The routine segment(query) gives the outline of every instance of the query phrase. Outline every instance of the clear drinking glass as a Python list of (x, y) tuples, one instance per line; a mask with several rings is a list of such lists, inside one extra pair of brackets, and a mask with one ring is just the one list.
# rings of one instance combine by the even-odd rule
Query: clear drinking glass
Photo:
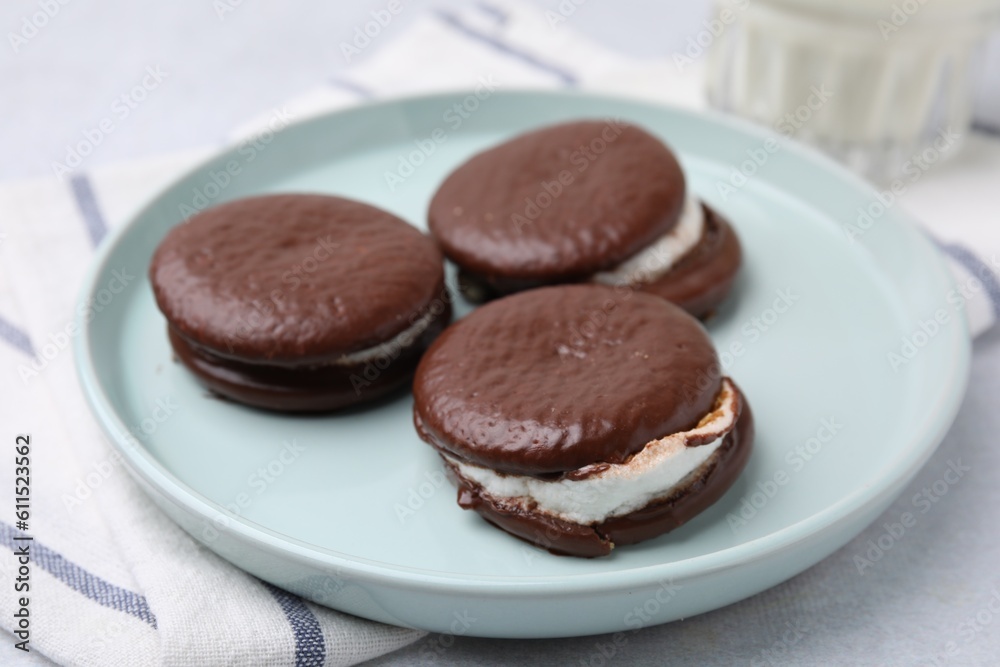
[(708, 99), (715, 106), (750, 118), (815, 145), (876, 182), (885, 183), (933, 157), (934, 161), (955, 154), (969, 128), (979, 54), (986, 39), (1000, 21), (1000, 0), (717, 0), (716, 13), (729, 19), (712, 46), (708, 62)]

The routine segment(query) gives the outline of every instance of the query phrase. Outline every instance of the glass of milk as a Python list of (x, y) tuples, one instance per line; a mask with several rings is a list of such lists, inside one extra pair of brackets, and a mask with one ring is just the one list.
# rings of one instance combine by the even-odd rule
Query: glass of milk
[(708, 99), (715, 106), (750, 118), (819, 147), (876, 182), (886, 183), (925, 163), (954, 155), (970, 127), (977, 59), (986, 38), (1000, 23), (1000, 0), (716, 0), (716, 14), (726, 18), (710, 52), (708, 64)]

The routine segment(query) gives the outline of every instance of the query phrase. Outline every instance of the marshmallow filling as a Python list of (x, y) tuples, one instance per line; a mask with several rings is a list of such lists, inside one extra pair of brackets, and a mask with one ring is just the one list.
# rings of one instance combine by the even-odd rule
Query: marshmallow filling
[(592, 276), (591, 281), (609, 285), (635, 285), (653, 282), (664, 275), (686, 254), (697, 245), (702, 237), (705, 224), (703, 207), (698, 199), (689, 195), (685, 200), (683, 211), (677, 224), (667, 233), (639, 252), (616, 267), (607, 271), (597, 273)]
[(719, 448), (728, 434), (734, 428), (739, 415), (739, 399), (735, 385), (725, 377), (714, 409), (693, 429), (668, 435), (648, 443), (628, 460), (618, 464), (596, 463), (568, 473), (555, 480), (547, 480), (529, 476), (499, 473), (488, 468), (462, 461), (442, 450), (441, 455), (462, 477), (480, 485), (486, 494), (509, 505), (521, 506), (525, 511), (545, 513), (563, 520), (580, 524), (594, 524), (638, 510), (658, 500), (667, 498), (695, 471), (705, 464)]
[(383, 356), (394, 358), (403, 350), (411, 346), (428, 327), (440, 313), (428, 312), (415, 321), (412, 325), (389, 340), (372, 347), (346, 354), (332, 361), (329, 365), (349, 366), (366, 363)]

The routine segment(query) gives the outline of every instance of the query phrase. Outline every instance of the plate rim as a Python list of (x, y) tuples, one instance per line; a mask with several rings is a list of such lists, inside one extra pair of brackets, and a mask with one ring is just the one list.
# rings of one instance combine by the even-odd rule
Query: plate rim
[[(123, 435), (128, 432), (101, 383), (91, 351), (91, 327), (78, 307), (75, 322), (81, 334), (74, 339), (74, 360), (78, 379), (91, 411), (106, 437), (127, 463), (127, 469), (164, 498), (207, 521), (225, 519), (227, 532), (242, 541), (281, 555), (315, 563), (354, 579), (415, 590), (485, 594), (494, 597), (590, 593), (645, 585), (662, 579), (681, 580), (759, 561), (800, 544), (852, 518), (906, 482), (927, 462), (952, 424), (963, 400), (971, 363), (971, 341), (964, 313), (957, 317), (961, 327), (947, 329), (948, 350), (937, 344), (938, 354), (950, 354), (948, 381), (938, 384), (932, 408), (926, 411), (916, 431), (922, 435), (889, 464), (877, 483), (857, 489), (817, 513), (763, 536), (716, 551), (676, 561), (609, 571), (527, 577), (446, 572), (377, 561), (307, 543), (226, 511), (167, 470), (144, 446), (136, 446)], [(782, 136), (769, 129), (714, 110), (694, 110), (645, 99), (581, 90), (509, 89), (497, 92), (496, 96), (560, 99), (587, 99), (608, 104), (630, 104), (711, 121), (763, 141)], [(111, 258), (128, 233), (136, 226), (168, 191), (238, 149), (238, 138), (173, 178), (125, 222), (109, 233), (90, 262), (76, 303), (89, 301), (98, 290)], [(293, 122), (289, 127), (319, 125), (336, 116), (361, 113), (370, 109), (460, 99), (471, 91), (453, 91), (392, 97), (312, 115)], [(921, 247), (934, 263), (934, 270), (950, 288), (955, 285), (942, 253), (918, 228), (909, 214), (898, 208), (887, 211), (883, 220)], [(853, 190), (876, 195), (874, 187), (829, 157), (799, 142), (787, 141), (782, 150), (846, 181)]]

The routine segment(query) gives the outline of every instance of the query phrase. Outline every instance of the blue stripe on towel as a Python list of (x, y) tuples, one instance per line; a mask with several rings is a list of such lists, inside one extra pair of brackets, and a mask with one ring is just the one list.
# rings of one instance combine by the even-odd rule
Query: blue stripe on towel
[(32, 357), (37, 356), (30, 339), (26, 333), (0, 316), (0, 339), (4, 340), (13, 347)]
[(982, 133), (1000, 137), (1000, 125), (990, 124), (980, 120), (972, 123), (972, 130)]
[(107, 233), (107, 225), (98, 205), (92, 186), (86, 175), (82, 174), (72, 176), (71, 185), (74, 197), (91, 240), (92, 245), (96, 248)]
[(515, 59), (519, 60), (537, 69), (556, 76), (564, 83), (568, 85), (576, 85), (577, 77), (570, 72), (557, 66), (545, 62), (528, 53), (515, 48), (496, 38), (478, 31), (462, 22), (456, 15), (445, 11), (436, 11), (435, 15), (447, 25), (473, 40), (489, 45), (495, 50)]
[(500, 8), (485, 2), (480, 2), (476, 4), (478, 9), (494, 18), (500, 25), (505, 25), (509, 17), (507, 13)]
[(949, 244), (939, 243), (939, 247), (961, 264), (970, 273), (982, 282), (992, 303), (995, 319), (1000, 320), (1000, 281), (992, 268), (964, 246), (957, 244)]
[(149, 624), (155, 629), (157, 625), (156, 617), (150, 609), (145, 596), (123, 589), (92, 574), (36, 540), (16, 540), (15, 537), (24, 537), (24, 533), (16, 530), (5, 522), (0, 521), (0, 543), (16, 552), (19, 546), (28, 545), (31, 561), (74, 590), (103, 606), (129, 614)]
[(293, 631), (295, 640), (295, 667), (321, 667), (325, 664), (326, 654), (325, 642), (317, 617), (301, 598), (276, 587), (266, 582), (262, 582), (281, 607)]

